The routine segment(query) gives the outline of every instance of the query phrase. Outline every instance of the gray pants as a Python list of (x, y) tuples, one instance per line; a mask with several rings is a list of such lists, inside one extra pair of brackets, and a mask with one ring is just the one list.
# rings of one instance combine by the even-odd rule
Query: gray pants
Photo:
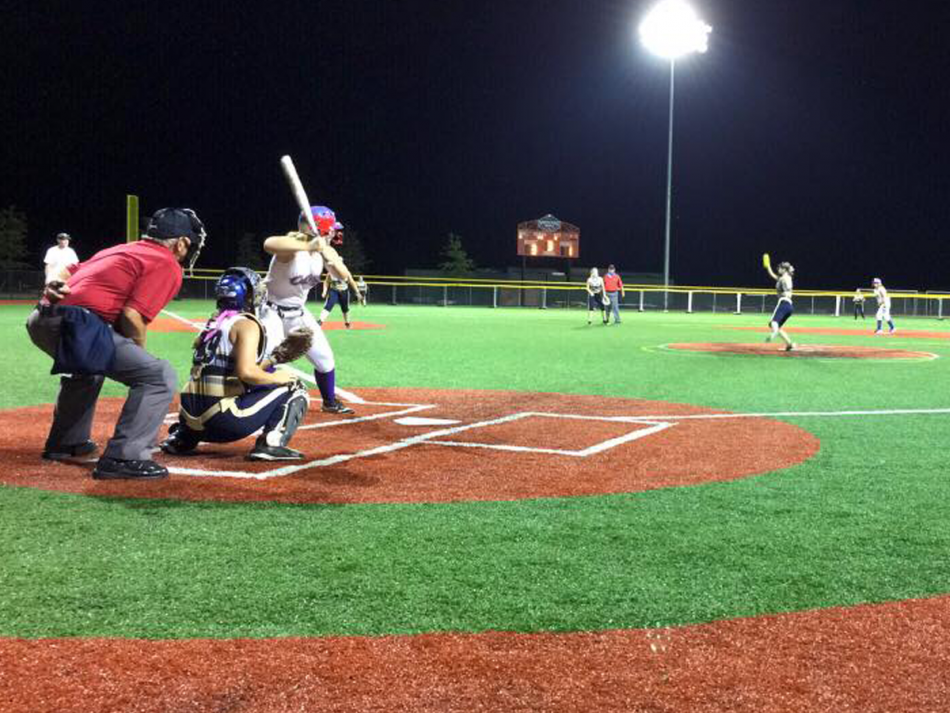
[(618, 290), (613, 292), (608, 292), (607, 294), (610, 304), (609, 309), (613, 317), (615, 323), (621, 323), (619, 308), (619, 298), (620, 294)]
[[(149, 460), (160, 429), (177, 389), (177, 375), (170, 364), (151, 355), (128, 338), (114, 332), (113, 338), (116, 349), (114, 368), (103, 376), (62, 375), (52, 424), (46, 443), (47, 450), (56, 450), (80, 444), (90, 439), (96, 404), (105, 377), (127, 385), (129, 392), (112, 436), (102, 455), (123, 460)], [(62, 317), (55, 314), (42, 313), (37, 308), (29, 317), (26, 326), (31, 339), (35, 345), (51, 356), (55, 355), (60, 336)]]

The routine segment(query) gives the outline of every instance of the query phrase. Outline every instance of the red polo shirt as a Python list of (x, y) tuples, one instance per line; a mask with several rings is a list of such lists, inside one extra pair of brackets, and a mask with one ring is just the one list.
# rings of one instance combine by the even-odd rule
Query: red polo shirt
[(87, 261), (69, 267), (71, 276), (67, 282), (71, 292), (59, 304), (85, 307), (110, 323), (114, 323), (123, 308), (127, 306), (138, 311), (146, 323), (151, 322), (177, 293), (182, 285), (182, 270), (173, 253), (164, 246), (149, 240), (141, 240), (130, 244), (122, 244), (100, 251)]
[(603, 278), (605, 289), (608, 293), (617, 291), (623, 289), (623, 284), (619, 274), (614, 273), (613, 275), (607, 273)]

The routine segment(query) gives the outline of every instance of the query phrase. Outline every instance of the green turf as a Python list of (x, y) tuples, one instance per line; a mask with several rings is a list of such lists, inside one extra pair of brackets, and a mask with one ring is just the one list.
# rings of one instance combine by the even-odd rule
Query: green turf
[[(950, 593), (950, 535), (945, 513), (950, 491), (943, 448), (950, 429), (950, 414), (786, 418), (817, 435), (823, 444), (817, 457), (792, 469), (738, 481), (625, 495), (499, 503), (334, 506), (226, 505), (98, 499), (26, 489), (0, 488), (0, 636), (94, 636), (195, 637), (379, 634), (442, 630), (576, 630), (680, 624), (747, 615)], [(759, 335), (721, 327), (762, 324), (762, 315), (700, 314), (629, 314), (621, 327), (587, 326), (585, 311), (370, 306), (355, 318), (387, 325), (379, 331), (330, 332), (341, 385), (497, 389), (640, 397), (745, 411), (823, 411), (950, 407), (945, 385), (950, 377), (950, 340), (801, 335), (801, 342), (898, 346), (934, 352), (943, 358), (928, 362), (785, 359), (669, 352), (657, 347), (675, 341), (755, 341)], [(51, 401), (56, 389), (47, 358), (31, 348), (22, 327), (28, 308), (0, 306), (0, 353), (12, 371), (11, 388), (0, 396), (2, 408)], [(190, 338), (187, 334), (155, 334), (148, 345), (185, 374)], [(796, 316), (795, 325), (852, 328), (852, 320)], [(898, 327), (946, 331), (942, 322), (906, 319)], [(175, 303), (176, 313), (204, 317), (207, 304)]]

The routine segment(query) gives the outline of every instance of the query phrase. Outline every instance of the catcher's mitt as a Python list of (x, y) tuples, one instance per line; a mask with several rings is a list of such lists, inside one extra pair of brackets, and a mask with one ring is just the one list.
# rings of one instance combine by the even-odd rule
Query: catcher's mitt
[(284, 340), (275, 347), (270, 357), (271, 362), (274, 364), (291, 363), (305, 354), (310, 348), (312, 344), (313, 333), (310, 329), (304, 328), (300, 328), (289, 331)]

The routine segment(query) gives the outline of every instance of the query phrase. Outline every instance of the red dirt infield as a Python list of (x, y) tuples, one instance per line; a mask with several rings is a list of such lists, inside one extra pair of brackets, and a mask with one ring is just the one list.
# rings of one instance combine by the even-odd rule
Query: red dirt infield
[[(620, 398), (494, 391), (443, 391), (416, 389), (357, 389), (367, 403), (355, 403), (356, 416), (338, 417), (312, 409), (291, 444), (307, 454), (304, 463), (253, 463), (243, 460), (254, 438), (228, 445), (202, 444), (196, 457), (156, 455), (173, 473), (166, 481), (94, 481), (90, 476), (92, 463), (52, 463), (39, 459), (52, 409), (49, 405), (0, 412), (0, 483), (105, 497), (166, 498), (192, 500), (351, 504), (355, 503), (440, 502), (583, 496), (637, 491), (729, 480), (767, 473), (798, 464), (818, 452), (819, 439), (797, 426), (764, 417), (709, 418), (718, 412), (696, 406)], [(100, 399), (93, 436), (102, 445), (110, 434), (122, 400)], [(400, 423), (406, 417), (432, 420)], [(782, 443), (781, 448), (763, 448), (766, 443)]]
[(950, 704), (950, 596), (732, 620), (678, 628), (567, 633), (440, 633), (372, 638), (193, 640), (87, 639), (0, 640), (0, 707), (6, 713), (98, 713), (108, 711), (180, 711), (264, 713), (308, 711), (592, 711), (780, 713), (893, 713), (909, 711), (947, 711)]
[[(857, 329), (806, 327), (786, 327), (785, 331), (789, 333), (840, 336), (875, 336), (873, 328)], [(900, 328), (894, 335), (876, 335), (882, 337), (893, 337), (919, 339), (950, 339), (950, 331), (905, 330)], [(766, 327), (759, 327), (724, 325), (725, 329), (760, 332), (766, 334), (770, 330)]]
[(800, 358), (868, 359), (873, 360), (904, 359), (927, 360), (936, 359), (937, 355), (927, 352), (878, 347), (806, 344), (797, 345), (793, 351), (786, 351), (783, 343), (678, 343), (664, 345), (667, 349), (737, 355)]

